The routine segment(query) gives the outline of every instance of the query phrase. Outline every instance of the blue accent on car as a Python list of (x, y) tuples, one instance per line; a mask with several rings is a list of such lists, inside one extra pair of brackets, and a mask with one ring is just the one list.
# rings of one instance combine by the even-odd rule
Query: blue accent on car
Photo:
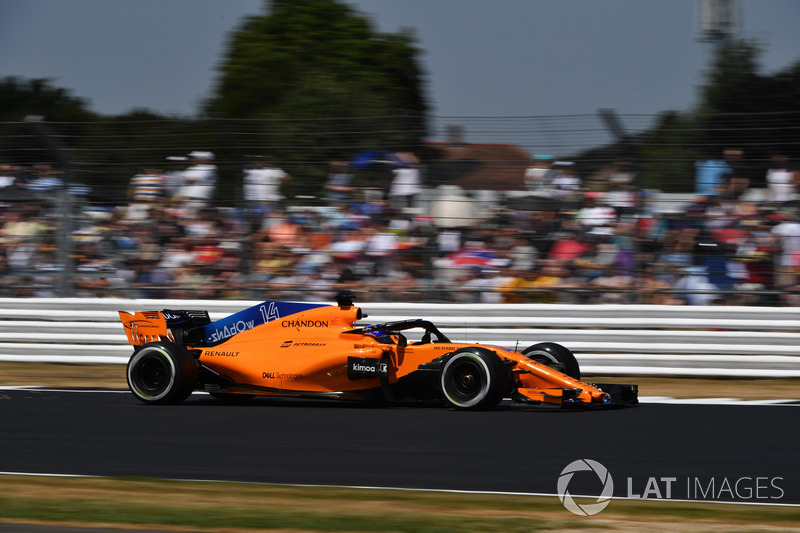
[(308, 310), (327, 306), (323, 304), (312, 304), (289, 302), (265, 301), (204, 326), (204, 337), (207, 343), (215, 343), (231, 337), (237, 334), (273, 320)]

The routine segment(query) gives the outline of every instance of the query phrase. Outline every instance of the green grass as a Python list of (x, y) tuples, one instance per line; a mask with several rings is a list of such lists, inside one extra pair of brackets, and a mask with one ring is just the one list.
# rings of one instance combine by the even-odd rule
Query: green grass
[(692, 528), (679, 531), (704, 531), (704, 525), (715, 531), (759, 531), (754, 525), (767, 524), (774, 530), (796, 530), (800, 525), (800, 512), (797, 508), (695, 503), (614, 500), (600, 515), (589, 518), (577, 517), (568, 512), (556, 498), (510, 495), (492, 495), (390, 490), (167, 481), (147, 479), (114, 478), (61, 478), (0, 476), (0, 521), (136, 527), (204, 531), (258, 531), (281, 530), (329, 532), (348, 531), (427, 532), (522, 532), (585, 529), (614, 531), (625, 524), (692, 523)]

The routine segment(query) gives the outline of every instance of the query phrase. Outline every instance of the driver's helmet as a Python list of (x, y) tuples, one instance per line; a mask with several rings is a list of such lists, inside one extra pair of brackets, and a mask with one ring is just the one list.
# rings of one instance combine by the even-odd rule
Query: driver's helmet
[(394, 344), (395, 342), (391, 336), (389, 330), (375, 330), (366, 334), (374, 337), (383, 344)]

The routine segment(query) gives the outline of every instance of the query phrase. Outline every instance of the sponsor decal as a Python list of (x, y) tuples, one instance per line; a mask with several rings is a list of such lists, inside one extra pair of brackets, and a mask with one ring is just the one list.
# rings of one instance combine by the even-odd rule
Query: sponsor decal
[(388, 362), (384, 359), (364, 358), (352, 357), (348, 357), (347, 375), (350, 380), (369, 379), (388, 375)]
[[(124, 323), (124, 327), (130, 330), (129, 337), (133, 344), (139, 345), (160, 340), (160, 333), (164, 332), (161, 323), (154, 323), (147, 320), (132, 320)], [(158, 315), (155, 319), (161, 319)]]
[(280, 348), (299, 347), (323, 347), (328, 344), (324, 342), (295, 342), (290, 340), (288, 341), (284, 341)]
[(221, 329), (212, 330), (210, 337), (211, 337), (211, 342), (216, 342), (223, 339), (226, 339), (244, 331), (251, 329), (255, 326), (255, 321), (246, 321), (240, 320), (232, 324), (223, 326)]
[(164, 318), (168, 321), (179, 321), (184, 319), (186, 317), (184, 317), (180, 315), (167, 312), (163, 313)]
[(271, 372), (262, 372), (262, 379), (267, 379), (294, 380), (292, 381), (300, 380), (304, 378), (304, 374), (300, 373), (293, 373)]
[(297, 319), (293, 320), (283, 320), (280, 325), (285, 328), (294, 328), (298, 330), (298, 331), (302, 328), (318, 328), (329, 327), (329, 323), (327, 321), (315, 320), (300, 320)]
[(124, 324), (125, 327), (132, 330), (143, 329), (156, 329), (160, 328), (160, 324), (155, 324), (147, 320), (132, 320)]
[(229, 351), (208, 350), (203, 352), (203, 356), (218, 357), (238, 357), (239, 352)]
[(434, 351), (453, 351), (457, 349), (457, 347), (453, 346), (434, 346)]

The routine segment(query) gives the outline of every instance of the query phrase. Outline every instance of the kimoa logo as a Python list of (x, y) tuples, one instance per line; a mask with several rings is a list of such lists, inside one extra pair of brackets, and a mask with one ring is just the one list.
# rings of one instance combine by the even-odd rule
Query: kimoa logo
[[(613, 480), (607, 469), (600, 463), (591, 459), (579, 459), (566, 466), (562, 471), (558, 479), (557, 488), (558, 497), (567, 510), (579, 516), (591, 516), (599, 513), (607, 507), (612, 497), (614, 488)], [(568, 490), (569, 484), (575, 473), (582, 471), (591, 471), (597, 476), (603, 485), (602, 490), (595, 503), (578, 504)]]
[(378, 371), (376, 366), (370, 366), (358, 363), (356, 363), (352, 366), (353, 371), (372, 372)]

